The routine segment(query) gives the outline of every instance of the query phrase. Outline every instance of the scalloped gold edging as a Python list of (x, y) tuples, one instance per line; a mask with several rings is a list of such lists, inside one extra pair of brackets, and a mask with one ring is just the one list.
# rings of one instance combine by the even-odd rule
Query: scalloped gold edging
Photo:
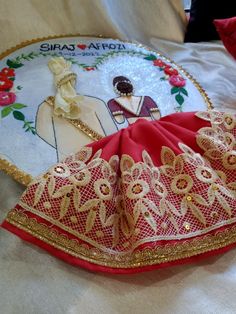
[[(194, 77), (190, 74), (181, 66), (177, 64), (171, 59), (167, 57), (159, 52), (154, 50), (149, 47), (139, 43), (120, 39), (116, 39), (108, 37), (101, 35), (92, 35), (70, 34), (64, 35), (52, 35), (44, 37), (31, 39), (23, 42), (19, 44), (8, 49), (0, 54), (0, 60), (19, 49), (26, 47), (26, 46), (46, 40), (63, 38), (76, 37), (99, 38), (110, 39), (115, 40), (119, 40), (126, 43), (132, 44), (138, 47), (143, 48), (158, 55), (162, 57), (167, 61), (175, 65), (180, 71), (186, 75), (198, 90), (202, 96), (207, 105), (207, 109), (210, 110), (215, 109), (209, 97), (206, 92)], [(11, 176), (17, 181), (26, 186), (33, 180), (33, 177), (29, 174), (26, 173), (4, 159), (0, 159), (0, 170), (4, 171)]]
[(137, 250), (127, 254), (113, 254), (96, 249), (84, 244), (80, 244), (76, 239), (70, 239), (65, 235), (60, 233), (56, 230), (42, 223), (40, 223), (34, 218), (30, 218), (25, 214), (14, 209), (8, 213), (6, 221), (12, 225), (24, 231), (57, 249), (79, 259), (87, 261), (91, 263), (108, 267), (125, 269), (130, 268), (135, 268), (161, 264), (188, 258), (209, 252), (215, 250), (223, 248), (236, 242), (236, 227), (234, 226), (222, 231), (207, 235), (201, 238), (195, 238), (173, 245), (167, 244), (163, 246), (158, 246), (151, 248), (146, 248), (142, 250)]

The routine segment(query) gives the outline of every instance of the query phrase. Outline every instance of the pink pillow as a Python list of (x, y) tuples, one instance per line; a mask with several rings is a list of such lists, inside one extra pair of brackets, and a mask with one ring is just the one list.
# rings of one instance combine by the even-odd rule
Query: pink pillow
[(231, 17), (233, 18), (223, 19), (218, 19), (214, 20), (214, 24), (217, 30), (224, 45), (230, 54), (236, 59), (236, 17)]

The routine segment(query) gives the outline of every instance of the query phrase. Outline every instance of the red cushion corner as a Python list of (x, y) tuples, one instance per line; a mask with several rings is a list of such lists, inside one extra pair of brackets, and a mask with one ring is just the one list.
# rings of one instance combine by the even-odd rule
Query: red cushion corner
[(232, 56), (236, 59), (236, 17), (231, 17), (233, 18), (223, 19), (215, 19), (213, 22), (220, 37), (225, 47)]

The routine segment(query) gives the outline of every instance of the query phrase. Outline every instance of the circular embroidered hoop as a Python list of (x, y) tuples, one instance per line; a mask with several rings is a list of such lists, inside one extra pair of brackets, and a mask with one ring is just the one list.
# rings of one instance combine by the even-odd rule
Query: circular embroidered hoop
[[(53, 77), (48, 68), (47, 64), (50, 58), (61, 56), (72, 63), (72, 69), (77, 75), (76, 91), (94, 108), (94, 114), (103, 131), (103, 136), (111, 134), (128, 125), (127, 119), (124, 123), (118, 123), (113, 117), (122, 110), (112, 112), (108, 105), (109, 101), (114, 100), (117, 96), (114, 91), (113, 79), (118, 76), (124, 76), (131, 81), (135, 91), (135, 95), (143, 99), (148, 96), (158, 107), (162, 116), (180, 111), (194, 111), (212, 109), (212, 104), (208, 96), (197, 81), (183, 68), (159, 53), (141, 45), (111, 39), (76, 36), (32, 40), (7, 51), (0, 56), (0, 130), (1, 134), (0, 149), (0, 170), (4, 170), (16, 180), (26, 185), (36, 176), (45, 171), (70, 151), (70, 138), (79, 137), (83, 143), (88, 137), (88, 143), (95, 139), (93, 126), (95, 121), (83, 121), (83, 116), (80, 121), (67, 121), (69, 126), (66, 130), (58, 128), (61, 122), (55, 122), (51, 115), (41, 115), (43, 104), (46, 109), (52, 105), (48, 96), (55, 96), (55, 88), (53, 82)], [(41, 136), (40, 129), (40, 121), (44, 123), (43, 127), (48, 136)], [(150, 115), (155, 112), (156, 108), (150, 108)], [(135, 114), (139, 117), (138, 110)], [(64, 144), (60, 145), (64, 140)]]

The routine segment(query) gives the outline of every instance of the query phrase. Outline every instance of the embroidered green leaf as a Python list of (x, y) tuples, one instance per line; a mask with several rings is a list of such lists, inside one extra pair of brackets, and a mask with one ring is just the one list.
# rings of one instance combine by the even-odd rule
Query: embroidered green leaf
[(175, 94), (179, 92), (179, 88), (177, 87), (172, 87), (171, 90), (171, 94)]
[(167, 79), (165, 77), (161, 77), (160, 79), (161, 81), (165, 81)]
[(28, 121), (24, 120), (23, 130), (24, 129), (26, 129), (25, 132), (31, 131), (30, 132), (35, 135), (36, 134), (35, 127), (31, 125), (31, 124), (35, 123), (32, 121)]
[(182, 110), (182, 106), (177, 106), (176, 108), (175, 106), (175, 111), (178, 112), (184, 112)]
[(26, 54), (25, 56), (22, 52), (21, 58), (25, 60), (30, 61), (30, 59)]
[(11, 107), (5, 107), (1, 112), (1, 117), (3, 118), (7, 116), (11, 113), (12, 110)]
[(180, 92), (186, 96), (188, 96), (188, 93), (186, 89), (184, 88), (180, 88)]
[(9, 68), (14, 68), (15, 69), (23, 66), (23, 64), (14, 60), (12, 60), (8, 59), (6, 63), (7, 64)]
[(20, 86), (15, 87), (18, 89), (16, 90), (21, 90), (23, 88)]
[(18, 103), (13, 103), (15, 104), (11, 105), (12, 108), (17, 109), (21, 109), (27, 107), (26, 105)]
[(157, 58), (155, 55), (151, 54), (146, 57), (144, 59), (152, 61), (156, 60)]
[(24, 121), (25, 119), (25, 117), (23, 113), (19, 111), (15, 111), (17, 110), (13, 111), (13, 115), (16, 120), (19, 120)]
[(34, 59), (34, 52), (30, 52), (32, 53), (29, 53), (28, 57), (32, 59)]
[(184, 99), (182, 95), (178, 94), (175, 96), (175, 98), (176, 100), (180, 106), (184, 103)]

